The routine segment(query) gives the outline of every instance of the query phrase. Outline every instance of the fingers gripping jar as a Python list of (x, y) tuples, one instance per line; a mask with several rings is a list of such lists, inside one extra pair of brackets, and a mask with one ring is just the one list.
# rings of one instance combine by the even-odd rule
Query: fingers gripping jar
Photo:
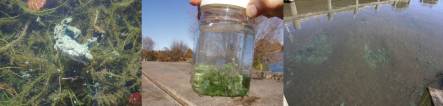
[(249, 89), (250, 77), (250, 71), (252, 66), (254, 46), (254, 33), (250, 25), (248, 17), (247, 18), (245, 9), (250, 0), (202, 0), (200, 7), (200, 22), (199, 20), (200, 33), (197, 39), (195, 54), (194, 70), (191, 83), (194, 91), (201, 95), (216, 96), (226, 96), (230, 97), (247, 95)]

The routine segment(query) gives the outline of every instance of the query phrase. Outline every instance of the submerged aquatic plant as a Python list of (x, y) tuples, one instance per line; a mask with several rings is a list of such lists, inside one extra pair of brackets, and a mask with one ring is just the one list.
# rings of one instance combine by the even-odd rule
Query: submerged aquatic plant
[(315, 36), (309, 43), (305, 45), (301, 48), (295, 52), (295, 60), (300, 63), (311, 64), (320, 64), (327, 60), (329, 56), (332, 52), (332, 50), (330, 42), (328, 42), (328, 36), (324, 34), (320, 34), (320, 35)]
[(376, 68), (381, 66), (390, 62), (390, 57), (387, 52), (384, 48), (380, 49), (373, 50), (369, 49), (367, 45), (365, 45), (364, 50), (364, 58), (366, 62), (369, 66), (372, 69), (376, 69)]
[(194, 90), (200, 94), (204, 95), (213, 96), (243, 96), (247, 95), (249, 88), (250, 78), (246, 76), (241, 74), (237, 69), (236, 71), (236, 65), (232, 63), (228, 64), (225, 64), (222, 68), (218, 68), (214, 66), (210, 65), (197, 65), (194, 70), (194, 74), (192, 80), (192, 86)]
[[(48, 1), (43, 9), (39, 11), (32, 11), (23, 0), (2, 0), (0, 3), (0, 105), (12, 106), (23, 105), (128, 105), (131, 93), (139, 92), (140, 82), (140, 56), (141, 40), (140, 35), (141, 11), (141, 4), (139, 0), (56, 0)], [(95, 44), (88, 45), (94, 40), (90, 38), (96, 38)], [(76, 59), (84, 61), (89, 60), (85, 64), (76, 60)], [(73, 17), (71, 24), (68, 17)]]

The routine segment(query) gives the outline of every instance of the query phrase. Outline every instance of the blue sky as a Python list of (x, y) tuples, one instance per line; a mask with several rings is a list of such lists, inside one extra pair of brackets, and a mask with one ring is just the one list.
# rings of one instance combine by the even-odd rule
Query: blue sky
[(192, 34), (190, 30), (190, 27), (197, 22), (196, 19), (197, 10), (195, 6), (190, 5), (188, 0), (142, 0), (142, 31), (143, 37), (148, 36), (152, 38), (155, 43), (154, 50), (160, 50), (165, 47), (169, 47), (171, 43), (175, 40), (180, 41), (178, 40), (184, 41), (191, 49), (193, 46), (193, 41)]

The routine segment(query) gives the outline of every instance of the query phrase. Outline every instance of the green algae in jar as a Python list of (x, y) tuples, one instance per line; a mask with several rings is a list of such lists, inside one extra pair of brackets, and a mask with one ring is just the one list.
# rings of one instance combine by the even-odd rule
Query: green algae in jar
[(197, 38), (197, 42), (195, 46), (194, 71), (191, 82), (194, 91), (201, 95), (216, 96), (226, 96), (230, 97), (241, 96), (246, 96), (249, 90), (250, 76), (250, 70), (252, 66), (254, 42), (254, 33), (250, 25), (249, 20), (245, 13), (245, 8), (249, 2), (249, 0), (202, 0), (200, 7), (200, 33)]

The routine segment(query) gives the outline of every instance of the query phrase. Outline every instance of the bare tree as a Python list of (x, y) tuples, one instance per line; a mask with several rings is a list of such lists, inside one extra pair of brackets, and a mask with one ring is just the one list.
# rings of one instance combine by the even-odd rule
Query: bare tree
[(254, 52), (254, 67), (261, 70), (262, 69), (266, 69), (265, 64), (268, 64), (274, 62), (283, 60), (282, 59), (282, 57), (279, 57), (278, 53), (280, 53), (283, 49), (282, 39), (283, 35), (280, 31), (282, 31), (280, 26), (282, 25), (282, 20), (269, 18), (260, 17), (256, 19), (257, 23), (255, 28), (257, 29), (255, 49)]
[(170, 48), (170, 56), (173, 62), (174, 61), (183, 61), (187, 59), (185, 59), (186, 55), (185, 57), (187, 50), (190, 48), (182, 41), (173, 41), (173, 42)]
[(151, 61), (156, 60), (156, 58), (155, 54), (153, 50), (154, 46), (154, 41), (148, 36), (144, 37), (143, 36), (142, 43), (142, 59), (146, 61)]
[(142, 45), (143, 49), (150, 51), (152, 51), (154, 47), (154, 42), (149, 36), (145, 36), (144, 38), (143, 36)]

